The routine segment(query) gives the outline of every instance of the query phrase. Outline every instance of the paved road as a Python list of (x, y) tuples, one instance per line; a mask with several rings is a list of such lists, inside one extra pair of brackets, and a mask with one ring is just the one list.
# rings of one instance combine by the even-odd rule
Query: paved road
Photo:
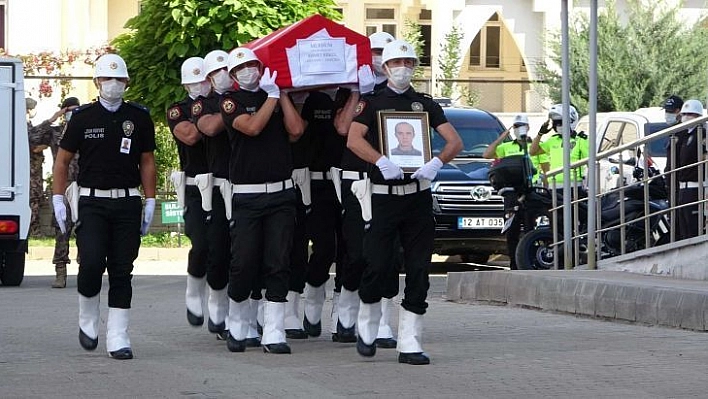
[(144, 397), (271, 398), (275, 397), (480, 398), (594, 398), (605, 397), (638, 398), (704, 398), (708, 389), (705, 367), (708, 362), (708, 335), (682, 330), (601, 321), (510, 307), (452, 303), (445, 300), (445, 277), (434, 277), (425, 331), (425, 347), (433, 359), (431, 366), (399, 366), (394, 350), (382, 350), (371, 360), (357, 356), (353, 344), (334, 344), (326, 336), (304, 341), (291, 341), (293, 355), (267, 355), (256, 349), (233, 355), (203, 329), (187, 326), (184, 314), (184, 266), (178, 262), (139, 262), (135, 270), (131, 336), (136, 357), (133, 361), (114, 361), (105, 354), (105, 321), (106, 289), (102, 293), (102, 313), (100, 343), (95, 353), (82, 350), (77, 343), (77, 303), (74, 277), (69, 278), (70, 288), (62, 290), (48, 288), (52, 279), (44, 261), (29, 261), (27, 278), (20, 288), (0, 287), (0, 392), (2, 398), (89, 397)]

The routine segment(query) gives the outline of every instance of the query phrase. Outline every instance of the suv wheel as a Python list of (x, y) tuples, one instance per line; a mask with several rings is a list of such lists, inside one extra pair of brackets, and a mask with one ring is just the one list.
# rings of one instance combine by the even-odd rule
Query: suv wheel
[(0, 280), (4, 286), (19, 286), (23, 280), (25, 265), (25, 252), (20, 250), (21, 251), (7, 251), (0, 253)]

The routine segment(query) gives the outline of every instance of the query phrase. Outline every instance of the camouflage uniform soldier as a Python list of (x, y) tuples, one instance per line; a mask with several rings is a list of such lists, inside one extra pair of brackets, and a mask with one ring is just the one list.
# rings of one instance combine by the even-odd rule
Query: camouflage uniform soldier
[[(52, 222), (55, 233), (55, 248), (52, 262), (55, 266), (56, 274), (56, 278), (52, 285), (53, 288), (64, 288), (66, 285), (67, 271), (66, 266), (71, 262), (69, 256), (69, 240), (74, 226), (71, 216), (71, 209), (66, 202), (67, 213), (66, 230), (64, 234), (53, 217)], [(71, 111), (80, 105), (79, 100), (74, 97), (68, 97), (62, 103), (59, 110), (51, 117), (55, 120), (61, 115), (65, 116), (62, 122), (57, 128), (52, 129), (51, 144), (53, 159), (56, 160), (60, 141), (66, 124), (72, 116)], [(69, 164), (68, 171), (67, 183), (70, 184), (76, 180), (78, 176), (78, 162), (79, 154), (77, 153)], [(77, 255), (77, 262), (80, 260)]]
[(30, 120), (36, 115), (36, 109), (37, 101), (31, 98), (26, 98), (27, 118), (28, 130), (30, 149), (30, 201), (31, 215), (29, 235), (35, 237), (40, 235), (39, 210), (41, 202), (43, 198), (43, 185), (42, 166), (44, 159), (43, 150), (47, 148), (50, 144), (49, 140), (51, 136), (51, 122), (46, 121), (37, 126), (33, 126)]

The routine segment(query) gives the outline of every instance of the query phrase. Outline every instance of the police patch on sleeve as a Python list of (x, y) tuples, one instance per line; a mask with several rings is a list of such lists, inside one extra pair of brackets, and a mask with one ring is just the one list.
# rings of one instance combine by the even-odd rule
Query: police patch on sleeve
[(168, 111), (168, 118), (171, 120), (176, 120), (180, 118), (182, 113), (179, 106), (177, 106), (170, 108)]
[(363, 101), (359, 101), (355, 109), (355, 116), (360, 115), (366, 107), (366, 103)]
[(227, 98), (222, 101), (221, 106), (222, 110), (226, 113), (229, 114), (233, 113), (236, 109), (236, 106), (233, 100), (229, 98)]
[(191, 110), (192, 116), (199, 116), (201, 113), (203, 109), (203, 107), (201, 101), (195, 101), (192, 105)]

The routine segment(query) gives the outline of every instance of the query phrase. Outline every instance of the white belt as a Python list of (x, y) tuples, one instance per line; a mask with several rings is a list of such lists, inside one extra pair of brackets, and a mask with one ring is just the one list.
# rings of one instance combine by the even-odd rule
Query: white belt
[(291, 178), (286, 180), (277, 182), (270, 183), (254, 184), (233, 184), (233, 193), (236, 194), (267, 193), (276, 193), (288, 189), (293, 188), (293, 182)]
[(316, 171), (312, 171), (311, 170), (310, 175), (311, 180), (332, 180), (332, 177), (330, 172), (329, 171), (325, 172)]
[(129, 196), (142, 196), (138, 188), (124, 188), (102, 189), (98, 189), (83, 187), (79, 188), (79, 196), (88, 196), (102, 198), (121, 198)]
[(429, 189), (431, 185), (430, 181), (426, 180), (421, 180), (403, 185), (387, 185), (373, 184), (372, 191), (373, 194), (385, 194), (398, 195), (400, 196), (412, 194)]
[(680, 182), (680, 188), (697, 188), (702, 186), (697, 182)]
[(185, 185), (191, 186), (195, 186), (196, 184), (194, 177), (186, 177), (185, 180)]
[(366, 172), (350, 171), (344, 170), (340, 173), (342, 173), (342, 177), (340, 177), (344, 180), (362, 180), (367, 178), (368, 174)]

